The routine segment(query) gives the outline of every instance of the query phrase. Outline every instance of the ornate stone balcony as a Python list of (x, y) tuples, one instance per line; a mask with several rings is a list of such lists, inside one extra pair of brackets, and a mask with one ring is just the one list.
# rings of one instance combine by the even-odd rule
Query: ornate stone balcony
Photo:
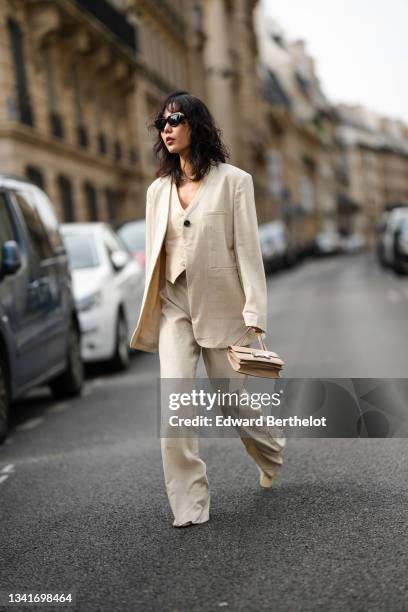
[[(98, 30), (102, 36), (106, 33), (108, 39), (116, 41), (130, 55), (135, 56), (139, 49), (137, 31), (134, 25), (129, 22), (124, 15), (106, 0), (61, 0), (57, 3), (49, 0), (26, 0), (34, 28), (34, 35), (39, 47), (43, 44), (47, 37), (51, 35), (68, 35), (73, 32), (77, 33), (78, 43), (86, 49), (90, 32), (95, 35)], [(85, 28), (88, 21), (90, 28)]]
[(95, 18), (117, 38), (124, 44), (136, 52), (138, 50), (137, 39), (137, 33), (134, 26), (127, 21), (126, 17), (106, 0), (71, 0), (75, 3), (82, 9), (86, 11)]

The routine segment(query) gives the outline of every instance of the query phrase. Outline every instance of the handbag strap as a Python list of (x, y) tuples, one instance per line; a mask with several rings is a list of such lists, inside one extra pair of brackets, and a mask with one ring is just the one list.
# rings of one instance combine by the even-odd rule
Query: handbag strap
[[(261, 332), (254, 332), (257, 334), (258, 340), (262, 350), (267, 350), (263, 340)], [(246, 331), (244, 333), (234, 344), (237, 345), (245, 338), (252, 329), (251, 327), (248, 327)]]

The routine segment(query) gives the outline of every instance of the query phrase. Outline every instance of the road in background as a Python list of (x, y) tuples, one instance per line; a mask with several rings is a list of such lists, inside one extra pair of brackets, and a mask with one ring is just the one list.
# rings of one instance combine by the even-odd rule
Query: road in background
[[(56, 592), (75, 588), (79, 611), (159, 610), (164, 611), (256, 610), (301, 611), (404, 610), (408, 608), (406, 511), (408, 500), (408, 453), (406, 439), (288, 439), (284, 465), (272, 490), (259, 489), (258, 470), (239, 439), (202, 439), (201, 454), (207, 465), (212, 494), (210, 522), (185, 529), (174, 529), (164, 487), (159, 440), (157, 436), (158, 355), (139, 353), (127, 374), (90, 377), (83, 397), (71, 402), (54, 402), (45, 390), (38, 390), (18, 404), (10, 437), (0, 451), (1, 530), (2, 534), (0, 590)], [(313, 261), (269, 279), (270, 327), (266, 342), (287, 360), (286, 376), (309, 377), (406, 377), (408, 360), (407, 324), (408, 302), (408, 281), (378, 267), (372, 255), (362, 255)]]

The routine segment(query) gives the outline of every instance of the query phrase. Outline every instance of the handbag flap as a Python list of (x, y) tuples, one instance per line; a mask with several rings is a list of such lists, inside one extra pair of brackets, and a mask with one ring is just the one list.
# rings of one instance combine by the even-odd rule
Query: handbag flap
[(257, 353), (261, 354), (261, 353), (265, 356), (278, 357), (279, 359), (279, 355), (276, 353), (271, 351), (248, 347), (237, 345), (231, 345), (227, 347), (235, 352), (244, 353), (251, 353), (249, 354)]
[(229, 345), (228, 348), (229, 352), (233, 354), (236, 359), (243, 362), (261, 362), (266, 363), (279, 364), (283, 365), (285, 363), (276, 352), (266, 350), (258, 349), (236, 345)]

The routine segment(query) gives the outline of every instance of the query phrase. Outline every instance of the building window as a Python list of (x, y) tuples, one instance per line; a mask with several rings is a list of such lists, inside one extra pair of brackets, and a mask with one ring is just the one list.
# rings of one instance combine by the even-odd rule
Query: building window
[(122, 147), (120, 141), (116, 140), (114, 144), (114, 156), (116, 161), (120, 161), (122, 157)]
[(277, 33), (270, 34), (272, 39), (276, 44), (282, 48), (285, 48), (284, 41), (282, 35)]
[(194, 4), (192, 8), (192, 20), (193, 28), (194, 32), (198, 33), (202, 33), (203, 31), (203, 20), (202, 9), (200, 5), (198, 4)]
[(88, 133), (86, 129), (83, 125), (79, 125), (77, 129), (78, 144), (83, 148), (87, 148), (89, 144)]
[(77, 65), (72, 63), (71, 68), (71, 75), (73, 91), (74, 99), (74, 103), (75, 117), (77, 125), (80, 125), (82, 122), (82, 107), (81, 90), (80, 86)]
[(14, 67), (14, 71), (16, 82), (16, 90), (19, 113), (19, 119), (22, 123), (31, 126), (35, 125), (30, 100), (24, 52), (23, 34), (19, 25), (14, 19), (8, 19), (8, 28)]
[(268, 181), (268, 186), (269, 192), (278, 198), (281, 196), (283, 188), (283, 175), (282, 160), (280, 151), (276, 150), (269, 150), (266, 154), (266, 158)]
[(129, 159), (132, 164), (136, 164), (138, 161), (138, 154), (136, 148), (132, 146), (129, 150)]
[(57, 88), (55, 78), (53, 57), (52, 54), (52, 48), (48, 45), (44, 50), (44, 63), (46, 74), (47, 98), (48, 102), (49, 118), (51, 132), (54, 137), (59, 139), (63, 139), (64, 135), (63, 123), (62, 118), (59, 112), (59, 105)]
[(315, 203), (313, 183), (309, 177), (305, 175), (302, 175), (299, 180), (299, 190), (301, 206), (304, 212), (309, 213), (313, 211)]
[(63, 222), (71, 222), (75, 221), (74, 206), (72, 192), (72, 185), (70, 179), (62, 175), (58, 176), (58, 185), (60, 196), (60, 201), (62, 206), (63, 218)]
[(88, 137), (87, 130), (84, 124), (83, 119), (83, 113), (82, 94), (80, 81), (78, 72), (78, 68), (76, 64), (71, 64), (71, 76), (73, 89), (74, 99), (74, 104), (75, 120), (77, 128), (77, 139), (78, 145), (84, 148), (88, 147)]
[(26, 168), (26, 175), (28, 179), (29, 180), (33, 183), (40, 188), (44, 190), (45, 188), (45, 183), (42, 171), (37, 167), (32, 165), (28, 165)]
[(64, 130), (62, 120), (62, 118), (58, 112), (50, 111), (49, 117), (51, 132), (54, 137), (62, 140), (64, 137)]
[(95, 187), (88, 181), (84, 183), (84, 189), (87, 211), (89, 221), (98, 221), (98, 213), (97, 196)]
[(115, 222), (118, 218), (118, 214), (119, 198), (118, 191), (111, 188), (106, 188), (105, 192), (109, 219), (110, 222)]
[(98, 148), (99, 152), (103, 155), (107, 153), (107, 141), (106, 136), (103, 132), (99, 132), (98, 135)]

